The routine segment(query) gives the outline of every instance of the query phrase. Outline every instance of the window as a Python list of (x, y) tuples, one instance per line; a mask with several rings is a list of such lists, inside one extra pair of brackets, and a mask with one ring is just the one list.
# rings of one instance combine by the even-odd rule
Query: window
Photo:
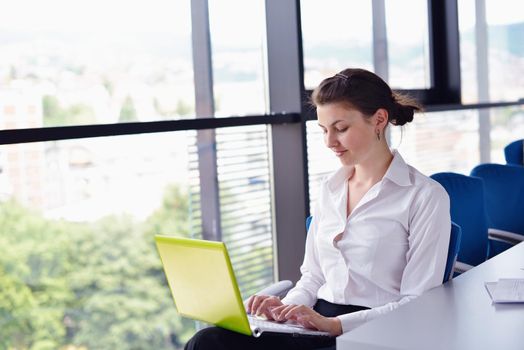
[(389, 67), (389, 83), (393, 88), (412, 89), (427, 89), (431, 87), (430, 77), (428, 15), (427, 1), (413, 0), (389, 0), (385, 2), (386, 6), (386, 21)]
[(7, 145), (0, 147), (1, 165), (5, 170), (0, 176), (0, 288), (4, 302), (0, 306), (2, 325), (0, 329), (0, 344), (7, 348), (26, 348), (40, 344), (54, 348), (70, 347), (130, 349), (139, 348), (174, 349), (181, 346), (194, 331), (194, 322), (177, 315), (153, 240), (155, 233), (191, 237), (200, 237), (191, 228), (200, 225), (190, 212), (192, 191), (189, 181), (189, 148), (194, 148), (195, 131), (178, 132)]
[(399, 150), (405, 161), (416, 168), (427, 176), (437, 172), (449, 171), (468, 174), (472, 167), (480, 162), (479, 149), (478, 115), (476, 110), (462, 110), (449, 112), (434, 112), (415, 115), (413, 122), (401, 127), (389, 126), (391, 134), (390, 148)]
[[(44, 2), (24, 0), (10, 3), (0, 11), (0, 22), (3, 35), (0, 41), (0, 79), (3, 83), (2, 101), (15, 106), (17, 114), (27, 114), (35, 123), (14, 127), (28, 127), (94, 124), (188, 118), (194, 115), (194, 105), (189, 0), (168, 1), (164, 0), (129, 2), (120, 0), (108, 2), (99, 0), (82, 3), (63, 0), (52, 0)], [(27, 107), (23, 111), (19, 109), (20, 104)]]
[[(338, 160), (326, 146), (316, 121), (307, 122), (304, 136), (298, 114), (222, 119), (177, 120), (195, 117), (194, 90), (200, 91), (193, 81), (192, 54), (202, 59), (199, 48), (192, 52), (190, 5), (195, 5), (194, 25), (207, 25), (205, 14), (209, 13), (216, 117), (267, 114), (269, 102), (266, 91), (273, 70), (266, 65), (265, 1), (211, 0), (207, 3), (189, 0), (134, 2), (96, 0), (89, 2), (19, 0), (2, 6), (0, 14), (0, 135), (0, 168), (0, 348), (139, 348), (178, 349), (195, 331), (195, 322), (177, 315), (151, 236), (160, 233), (200, 238), (209, 235), (205, 223), (220, 221), (218, 238), (226, 242), (243, 298), (271, 283), (277, 269), (281, 277), (295, 269), (303, 225), (295, 231), (281, 229), (291, 221), (272, 218), (272, 198), (281, 208), (283, 190), (272, 194), (272, 188), (284, 182), (270, 176), (289, 171), (273, 168), (269, 137), (274, 145), (302, 145), (302, 137), (307, 137), (310, 198), (313, 209), (321, 177), (341, 166)], [(401, 0), (385, 2), (390, 80), (394, 87), (410, 89), (432, 103), (460, 103), (454, 53), (453, 13), (446, 12), (449, 2)], [(502, 147), (523, 134), (522, 107), (492, 108), (490, 116), (476, 110), (425, 113), (403, 128), (391, 127), (391, 148), (398, 148), (407, 161), (428, 175), (438, 171), (468, 172), (481, 159), (479, 142), (491, 137), (492, 158), (501, 162)], [(267, 3), (280, 5), (268, 7), (268, 25), (282, 25), (281, 9), (294, 12), (300, 2), (306, 89), (314, 87), (323, 79), (350, 65), (373, 70), (373, 5), (382, 1), (335, 0)], [(515, 3), (486, 0), (488, 15), (490, 93), (497, 98), (522, 98), (520, 41), (513, 36), (523, 22)], [(468, 101), (477, 101), (476, 52), (473, 20), (461, 20), (462, 76)], [(49, 140), (68, 136), (64, 141), (27, 142), (27, 128), (37, 128), (31, 135), (44, 135)], [(274, 227), (293, 239), (273, 249)], [(408, 6), (412, 11), (409, 31), (403, 24), (399, 8)], [(274, 160), (291, 159), (295, 149), (282, 147)], [(474, 12), (475, 2), (466, 0), (458, 2), (465, 19), (465, 10)], [(299, 96), (300, 84), (289, 84), (284, 95)], [(290, 38), (277, 49), (295, 55)], [(48, 126), (74, 126), (57, 136)], [(293, 177), (302, 170), (301, 161), (290, 167)], [(429, 3), (433, 14), (430, 29), (425, 14)], [(479, 121), (491, 120), (491, 131), (479, 127)], [(103, 136), (108, 129), (112, 136), (91, 138), (93, 128)], [(428, 42), (437, 43), (440, 50), (428, 50)], [(283, 194), (303, 195), (295, 188)], [(512, 9), (499, 15), (498, 7)], [(432, 52), (431, 73), (427, 52)], [(294, 215), (304, 203), (296, 203)], [(205, 206), (214, 200), (219, 206)], [(89, 127), (84, 124), (108, 124)], [(206, 186), (213, 190), (201, 193)]]
[(521, 106), (512, 106), (514, 107), (496, 108), (491, 109), (490, 116), (491, 128), (490, 132), (491, 146), (491, 162), (505, 164), (504, 149), (505, 146), (512, 142), (523, 138), (524, 132), (524, 108)]
[(264, 125), (217, 129), (217, 166), (220, 195), (220, 207), (222, 238), (228, 249), (242, 296), (245, 299), (259, 290), (269, 285), (274, 281), (271, 194), (268, 139), (268, 127)]
[(334, 74), (347, 67), (357, 67), (373, 70), (373, 51), (371, 2), (355, 0), (327, 0), (322, 1), (314, 0), (301, 0), (301, 13), (304, 59), (304, 83), (307, 90), (315, 87), (325, 78)]
[[(484, 22), (477, 23), (476, 11), (482, 12), (479, 7), (481, 3), (470, 0), (459, 1), (459, 14), (461, 49), (461, 68), (463, 99), (466, 103), (498, 101), (514, 101), (524, 97), (524, 90), (522, 80), (524, 73), (524, 62), (522, 57), (524, 52), (524, 43), (521, 39), (524, 28), (524, 17), (517, 2), (505, 0), (501, 1), (486, 0), (485, 5), (486, 18)], [(482, 83), (479, 88), (478, 70), (485, 76), (486, 84)], [(477, 94), (480, 88), (482, 93), (481, 97)], [(479, 40), (483, 40), (479, 50)], [(482, 51), (483, 44), (487, 51)]]
[(215, 116), (221, 116), (265, 114), (268, 110), (268, 105), (266, 89), (265, 28), (264, 1), (218, 0), (210, 0), (209, 5), (209, 10), (213, 66), (213, 77), (215, 105)]
[(524, 42), (522, 38), (524, 31), (524, 14), (519, 2), (508, 0), (486, 0), (486, 12), (488, 29), (489, 90), (491, 99), (495, 101), (506, 100), (513, 101), (524, 97)]
[[(422, 114), (416, 114), (413, 122), (401, 127), (389, 126), (391, 131), (391, 138), (390, 147), (399, 149), (406, 161), (428, 176), (436, 172), (449, 171), (456, 172), (468, 175), (473, 167), (481, 163), (479, 149), (479, 128), (478, 124), (479, 110), (460, 110), (462, 111), (438, 112), (433, 112)], [(494, 108), (489, 109), (489, 115), (491, 127), (490, 133), (491, 145), (491, 162), (505, 164), (503, 148), (511, 142), (520, 138), (524, 135), (524, 112), (522, 106)]]
[(477, 63), (476, 51), (475, 28), (475, 2), (471, 0), (458, 1), (459, 11), (460, 45), (461, 61), (461, 79), (462, 101), (464, 103), (473, 103), (478, 102), (477, 83), (477, 71), (476, 67)]

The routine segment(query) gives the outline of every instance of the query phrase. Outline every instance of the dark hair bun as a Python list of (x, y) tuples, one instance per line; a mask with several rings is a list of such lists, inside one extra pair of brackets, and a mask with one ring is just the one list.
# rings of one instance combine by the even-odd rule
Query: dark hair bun
[(395, 103), (395, 105), (393, 109), (394, 113), (394, 115), (390, 117), (391, 119), (391, 123), (395, 125), (401, 126), (412, 121), (413, 121), (414, 113), (414, 107), (410, 106), (401, 105), (397, 103)]
[(422, 107), (418, 103), (418, 102), (409, 96), (401, 94), (397, 92), (393, 92), (392, 96), (393, 100), (393, 105), (391, 109), (392, 115), (390, 115), (390, 122), (395, 125), (401, 126), (413, 121), (414, 113), (416, 111), (421, 111)]

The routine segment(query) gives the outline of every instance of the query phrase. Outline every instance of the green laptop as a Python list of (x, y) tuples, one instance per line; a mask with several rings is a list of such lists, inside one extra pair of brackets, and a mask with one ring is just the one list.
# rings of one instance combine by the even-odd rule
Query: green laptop
[(273, 321), (259, 320), (246, 314), (233, 270), (225, 244), (220, 242), (191, 239), (157, 235), (155, 240), (167, 280), (179, 314), (183, 316), (208, 323), (243, 334), (258, 337), (263, 332), (271, 332), (305, 334), (325, 336), (329, 333), (306, 329), (299, 325), (292, 323), (278, 323)]

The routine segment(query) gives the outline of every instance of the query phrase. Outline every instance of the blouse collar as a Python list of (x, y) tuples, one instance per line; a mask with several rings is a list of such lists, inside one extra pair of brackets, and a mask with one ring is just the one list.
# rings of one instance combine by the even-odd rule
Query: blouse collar
[[(409, 167), (397, 150), (392, 150), (393, 158), (383, 178), (383, 179), (387, 179), (400, 186), (410, 186), (412, 183), (410, 175)], [(335, 192), (344, 186), (344, 182), (354, 173), (354, 166), (343, 166), (327, 177), (327, 185), (330, 191)]]

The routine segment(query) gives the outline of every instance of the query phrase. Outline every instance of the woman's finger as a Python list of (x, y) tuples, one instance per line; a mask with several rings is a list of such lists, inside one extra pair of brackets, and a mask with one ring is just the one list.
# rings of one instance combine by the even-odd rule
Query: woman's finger
[(257, 311), (260, 305), (260, 303), (268, 296), (255, 295), (254, 298), (251, 308), (251, 314), (256, 314)]
[(274, 319), (269, 309), (272, 306), (276, 306), (282, 303), (280, 301), (278, 298), (274, 297), (269, 297), (267, 298), (261, 302), (256, 312), (257, 315), (265, 315), (265, 316), (270, 319)]
[(273, 318), (278, 321), (285, 321), (287, 320), (284, 316), (287, 312), (297, 306), (292, 304), (293, 305), (283, 305), (273, 309)]
[(301, 313), (307, 312), (307, 309), (311, 310), (311, 309), (303, 305), (295, 305), (295, 306), (289, 309), (283, 316), (286, 319), (296, 319), (297, 316), (300, 316)]
[(251, 312), (252, 306), (255, 295), (253, 295), (249, 297), (246, 304), (246, 311), (249, 315)]

